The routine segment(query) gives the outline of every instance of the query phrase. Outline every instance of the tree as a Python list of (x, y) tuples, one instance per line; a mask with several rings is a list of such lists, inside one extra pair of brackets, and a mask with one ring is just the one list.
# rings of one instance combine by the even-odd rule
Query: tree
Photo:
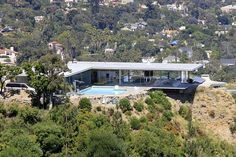
[(16, 66), (11, 66), (5, 65), (0, 63), (0, 95), (3, 91), (3, 89), (6, 81), (8, 80), (12, 80), (16, 75), (20, 73), (20, 68)]
[[(47, 54), (39, 59), (38, 61), (31, 64), (29, 63), (24, 65), (24, 67), (27, 72), (29, 78), (29, 82), (32, 87), (35, 88), (36, 93), (31, 93), (32, 103), (37, 106), (42, 107), (46, 110), (47, 104), (51, 103), (53, 105), (52, 99), (53, 95), (53, 93), (57, 91), (58, 90), (63, 89), (65, 86), (63, 74), (67, 69), (66, 65), (61, 61), (59, 56), (54, 54)], [(41, 102), (40, 100), (42, 97), (43, 101)]]
[[(87, 151), (87, 156), (91, 156), (102, 157), (106, 156), (107, 157), (125, 157), (126, 155), (124, 144), (125, 143), (121, 140), (117, 138), (117, 136), (110, 131), (106, 129), (99, 129), (94, 131), (93, 131), (89, 138), (88, 146)], [(105, 132), (107, 133), (104, 133)]]
[(93, 15), (98, 13), (99, 11), (99, 0), (90, 0), (91, 13), (93, 14)]
[(49, 121), (48, 121), (46, 122), (37, 123), (37, 124), (33, 126), (33, 130), (35, 134), (37, 137), (37, 141), (40, 145), (43, 151), (44, 155), (48, 156), (54, 153), (60, 153), (63, 146), (63, 138), (64, 130), (61, 126)]
[(43, 153), (39, 145), (39, 144), (36, 143), (35, 136), (31, 136), (26, 134), (21, 134), (23, 135), (17, 135), (12, 138), (9, 142), (7, 147), (0, 151), (0, 156), (3, 157), (15, 156), (22, 157), (39, 157), (43, 155)]

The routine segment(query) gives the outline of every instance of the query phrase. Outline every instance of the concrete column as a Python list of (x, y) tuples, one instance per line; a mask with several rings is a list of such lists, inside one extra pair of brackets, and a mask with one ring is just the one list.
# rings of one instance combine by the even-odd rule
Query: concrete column
[(181, 83), (185, 83), (186, 82), (185, 79), (186, 81), (186, 76), (184, 75), (186, 75), (185, 71), (181, 71)]
[(121, 77), (121, 70), (119, 70), (119, 84), (120, 86), (122, 82)]
[(189, 74), (187, 70), (186, 73), (186, 83), (189, 78)]
[(188, 71), (181, 71), (181, 83), (187, 83), (187, 80), (189, 76)]
[(128, 84), (130, 84), (130, 69), (128, 72)]

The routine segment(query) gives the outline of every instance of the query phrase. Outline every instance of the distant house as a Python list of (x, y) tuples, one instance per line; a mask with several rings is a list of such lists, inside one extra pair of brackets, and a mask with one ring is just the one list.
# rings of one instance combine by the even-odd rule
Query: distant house
[(186, 10), (186, 6), (185, 6), (182, 4), (178, 5), (175, 3), (171, 4), (167, 4), (166, 6), (168, 10), (175, 11), (182, 11)]
[(180, 62), (180, 59), (179, 58), (175, 56), (169, 55), (169, 56), (163, 59), (162, 63), (169, 63)]
[(14, 31), (15, 30), (11, 27), (13, 26), (7, 26), (2, 29), (0, 31), (2, 33)]
[(181, 31), (186, 30), (186, 26), (183, 26), (179, 27), (179, 30)]
[(229, 33), (229, 31), (225, 30), (218, 30), (220, 31), (215, 31), (215, 34), (219, 36), (224, 35)]
[(221, 7), (221, 11), (224, 13), (230, 13), (234, 11), (236, 11), (236, 5), (226, 5), (228, 6)]
[(236, 59), (227, 59), (221, 58), (220, 61), (221, 65), (228, 66), (232, 66), (236, 65)]
[(43, 21), (44, 17), (45, 16), (35, 16), (34, 18), (36, 23), (38, 23), (42, 21)]
[(180, 41), (176, 40), (173, 40), (175, 41), (171, 41), (170, 44), (171, 46), (175, 46), (179, 44), (177, 43)]
[(146, 25), (147, 27), (147, 22), (146, 22), (142, 19), (141, 18), (138, 22), (134, 23), (125, 23), (124, 26), (126, 27), (121, 28), (121, 30), (126, 31), (132, 31), (145, 29)]
[(105, 54), (112, 54), (116, 51), (112, 48), (106, 48), (105, 50)]
[(22, 72), (22, 73), (17, 75), (16, 78), (15, 78), (17, 83), (28, 83), (28, 76), (25, 71), (24, 69)]
[(78, 3), (78, 0), (64, 0), (65, 3)]
[(193, 62), (197, 64), (202, 64), (204, 69), (208, 63), (209, 65), (210, 61), (208, 60), (201, 60)]
[(207, 56), (208, 59), (212, 58), (211, 57), (212, 52), (213, 51), (209, 50), (204, 51), (206, 52)]
[(64, 1), (67, 5), (68, 7), (72, 7), (74, 3), (75, 4), (78, 3), (78, 0), (64, 0)]
[(155, 62), (156, 58), (154, 57), (143, 57), (142, 59), (142, 63), (151, 63)]
[(122, 28), (121, 27), (121, 31), (133, 31), (131, 29), (126, 26)]
[(147, 9), (148, 7), (144, 4), (139, 4), (139, 8), (142, 9)]
[(197, 21), (199, 25), (205, 25), (206, 24), (206, 20), (204, 20), (198, 19)]
[(192, 48), (186, 47), (180, 47), (179, 50), (180, 53), (184, 53), (189, 57), (187, 58), (192, 58), (193, 52)]
[(121, 4), (125, 4), (132, 3), (135, 1), (133, 0), (121, 0)]
[(10, 49), (4, 48), (0, 48), (0, 63), (5, 64), (13, 65), (16, 64), (16, 57), (18, 53), (19, 52), (14, 51), (14, 49), (12, 46)]
[(50, 0), (50, 3), (59, 3), (63, 2), (63, 0)]
[(170, 29), (163, 29), (161, 33), (163, 34), (161, 35), (164, 35), (169, 38), (176, 36), (179, 32), (178, 30)]
[(63, 45), (56, 41), (53, 41), (49, 43), (48, 44), (49, 49), (55, 51), (59, 56), (60, 54), (62, 61), (64, 58), (65, 54), (64, 53), (64, 49)]

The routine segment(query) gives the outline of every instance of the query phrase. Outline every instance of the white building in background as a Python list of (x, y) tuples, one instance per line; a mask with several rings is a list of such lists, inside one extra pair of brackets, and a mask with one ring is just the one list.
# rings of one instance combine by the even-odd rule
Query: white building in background
[(154, 57), (143, 57), (142, 59), (142, 63), (151, 63), (155, 62), (156, 58)]
[(44, 16), (35, 16), (34, 18), (36, 23), (38, 23), (44, 20)]
[(74, 3), (75, 4), (78, 3), (78, 0), (64, 0), (64, 1), (67, 5), (68, 7), (72, 7)]
[(236, 11), (236, 5), (226, 5), (228, 6), (221, 7), (221, 11), (225, 13), (229, 13), (235, 11)]
[(49, 43), (48, 44), (49, 49), (55, 51), (56, 53), (56, 54), (60, 55), (62, 60), (64, 60), (65, 56), (64, 49), (63, 45), (56, 41), (53, 41)]
[(2, 64), (15, 65), (16, 63), (16, 59), (18, 52), (14, 51), (14, 49), (12, 46), (10, 49), (4, 48), (0, 48), (0, 63)]
[(63, 0), (50, 0), (50, 3), (59, 3), (63, 2)]
[(129, 3), (133, 3), (135, 1), (133, 0), (121, 0), (121, 4), (125, 4), (124, 5)]
[(174, 56), (171, 56), (171, 55), (163, 59), (162, 63), (175, 63), (180, 62), (180, 59), (178, 57)]

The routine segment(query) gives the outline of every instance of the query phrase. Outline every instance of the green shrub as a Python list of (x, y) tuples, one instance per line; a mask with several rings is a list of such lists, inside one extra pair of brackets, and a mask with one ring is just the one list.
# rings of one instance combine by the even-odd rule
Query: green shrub
[(230, 125), (230, 130), (232, 134), (235, 134), (236, 132), (236, 118), (234, 118), (234, 122)]
[(142, 112), (142, 111), (144, 108), (144, 106), (142, 102), (136, 102), (134, 103), (134, 107), (138, 112)]
[(79, 107), (80, 109), (84, 109), (90, 111), (91, 111), (92, 107), (92, 105), (89, 99), (87, 98), (81, 98), (79, 102)]
[(140, 129), (141, 125), (140, 120), (135, 117), (132, 117), (130, 120), (130, 124), (132, 129), (135, 130), (136, 130)]
[(174, 114), (170, 111), (164, 111), (163, 116), (169, 121), (172, 119), (173, 115)]
[(19, 109), (17, 105), (13, 105), (11, 106), (10, 106), (7, 112), (8, 117), (16, 117), (18, 115), (19, 111)]
[(97, 106), (96, 109), (98, 112), (102, 111), (101, 106)]
[(127, 116), (131, 116), (132, 115), (131, 111), (126, 111), (125, 114)]
[(171, 110), (171, 104), (168, 99), (167, 100), (166, 94), (165, 94), (161, 91), (153, 91), (155, 92), (150, 92), (149, 95), (154, 102), (156, 104), (160, 104), (158, 105), (164, 106), (162, 107), (166, 110)]
[(5, 116), (7, 111), (6, 110), (3, 103), (0, 103), (0, 113)]
[(179, 110), (179, 112), (180, 116), (181, 116), (185, 119), (191, 118), (190, 117), (190, 110), (188, 106), (186, 105), (182, 105)]
[(145, 102), (147, 105), (151, 106), (155, 105), (154, 101), (150, 98), (148, 98), (150, 97), (146, 98)]
[(235, 103), (236, 101), (236, 94), (232, 94), (233, 99), (234, 97)]
[(148, 121), (147, 117), (143, 116), (138, 120), (142, 123), (146, 123)]
[(119, 106), (123, 113), (125, 113), (127, 111), (131, 111), (132, 109), (132, 107), (128, 99), (126, 98), (124, 98), (119, 101)]
[(113, 108), (109, 108), (108, 110), (109, 116), (112, 116), (114, 113), (115, 112)]
[(34, 124), (42, 120), (41, 119), (41, 118), (39, 114), (39, 110), (34, 108), (26, 107), (27, 108), (23, 108), (20, 113), (20, 117), (24, 120), (24, 123), (30, 124)]

